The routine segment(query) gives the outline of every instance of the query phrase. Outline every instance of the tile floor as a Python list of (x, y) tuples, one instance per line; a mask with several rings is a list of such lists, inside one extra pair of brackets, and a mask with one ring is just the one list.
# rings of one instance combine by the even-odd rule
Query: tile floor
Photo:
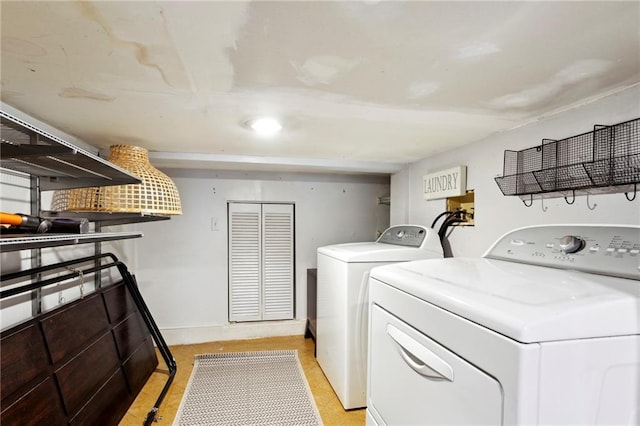
[[(164, 400), (160, 406), (158, 416), (159, 420), (155, 425), (168, 425), (172, 424), (193, 368), (194, 355), (208, 353), (271, 350), (297, 350), (299, 358), (304, 370), (322, 419), (326, 426), (353, 425), (365, 425), (365, 409), (345, 411), (316, 361), (314, 355), (314, 342), (310, 339), (306, 339), (301, 335), (247, 340), (224, 341), (190, 345), (171, 346), (170, 349), (177, 363), (177, 372), (173, 382)], [(158, 371), (154, 372), (121, 422), (119, 426), (142, 426), (148, 412), (155, 402), (167, 378), (166, 366), (158, 354), (159, 362)]]

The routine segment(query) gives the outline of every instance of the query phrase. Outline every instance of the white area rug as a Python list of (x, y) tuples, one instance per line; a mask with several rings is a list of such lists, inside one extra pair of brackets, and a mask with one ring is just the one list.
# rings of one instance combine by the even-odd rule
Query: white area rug
[(203, 425), (307, 425), (311, 426), (323, 425), (298, 357), (297, 350), (281, 351), (241, 352), (197, 355), (191, 377), (177, 413), (174, 425), (186, 426)]

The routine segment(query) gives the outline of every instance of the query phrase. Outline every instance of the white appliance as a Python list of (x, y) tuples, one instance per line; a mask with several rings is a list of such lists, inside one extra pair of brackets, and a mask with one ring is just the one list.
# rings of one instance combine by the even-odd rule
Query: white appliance
[(368, 284), (369, 272), (372, 267), (391, 263), (430, 258), (443, 258), (443, 252), (437, 232), (429, 228), (413, 225), (390, 226), (375, 242), (337, 244), (318, 248), (317, 279), (317, 303), (316, 356), (319, 364), (345, 409), (363, 408), (366, 403), (366, 374), (368, 322)]
[(640, 230), (638, 226), (553, 225), (517, 229), (499, 239), (482, 258), (455, 258), (412, 262), (372, 269), (370, 285), (370, 320), (367, 425), (374, 425), (639, 425), (640, 419)]

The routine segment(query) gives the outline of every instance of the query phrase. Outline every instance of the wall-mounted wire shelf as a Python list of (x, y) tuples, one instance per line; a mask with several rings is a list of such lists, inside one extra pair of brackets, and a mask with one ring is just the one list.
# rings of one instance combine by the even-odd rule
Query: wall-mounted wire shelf
[(40, 184), (43, 191), (50, 190), (98, 186), (141, 183), (140, 179), (123, 169), (89, 152), (83, 150), (4, 111), (0, 111), (1, 158), (0, 167), (40, 177)]
[(505, 196), (519, 196), (523, 199), (566, 197), (571, 194), (576, 195), (608, 193), (635, 192), (637, 184), (640, 183), (640, 118), (608, 126), (596, 125), (592, 131), (560, 140), (544, 139), (541, 145), (518, 151), (506, 150), (504, 154), (504, 165), (503, 176), (494, 179)]
[(144, 235), (140, 232), (126, 232), (106, 233), (71, 234), (16, 234), (2, 235), (0, 238), (0, 253), (29, 249), (62, 246), (101, 242), (135, 238), (139, 238)]
[[(166, 216), (137, 213), (84, 213), (40, 211), (40, 191), (140, 183), (140, 178), (121, 168), (50, 133), (25, 121), (12, 113), (0, 109), (0, 168), (18, 172), (38, 179), (38, 184), (31, 183), (32, 187), (31, 204), (34, 211), (30, 214), (41, 217), (70, 218), (74, 219), (85, 218), (102, 226), (106, 226), (163, 220), (170, 219)], [(5, 252), (68, 245), (72, 245), (143, 237), (141, 232), (101, 232), (86, 233), (88, 234), (0, 234), (0, 252)], [(37, 195), (33, 195), (33, 186), (38, 188)]]
[(141, 213), (118, 213), (96, 212), (59, 212), (46, 210), (41, 212), (42, 217), (50, 218), (85, 219), (91, 222), (98, 222), (103, 226), (110, 226), (136, 223), (151, 222), (169, 220), (170, 216), (165, 216)]

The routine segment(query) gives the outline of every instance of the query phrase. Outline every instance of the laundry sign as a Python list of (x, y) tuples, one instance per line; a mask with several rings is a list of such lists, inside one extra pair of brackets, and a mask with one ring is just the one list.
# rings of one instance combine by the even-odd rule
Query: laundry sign
[(466, 194), (466, 166), (459, 166), (444, 170), (423, 176), (423, 193), (426, 200), (438, 199), (450, 197), (461, 196)]

